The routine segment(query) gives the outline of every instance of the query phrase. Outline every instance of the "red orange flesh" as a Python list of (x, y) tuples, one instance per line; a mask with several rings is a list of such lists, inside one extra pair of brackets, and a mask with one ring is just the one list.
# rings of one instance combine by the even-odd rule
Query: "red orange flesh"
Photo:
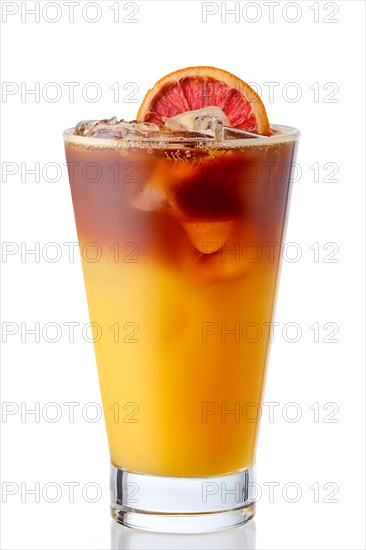
[(258, 94), (246, 83), (237, 77), (226, 71), (212, 67), (202, 66), (182, 69), (169, 74), (158, 81), (152, 89), (148, 91), (137, 114), (137, 120), (156, 123), (164, 126), (163, 116), (169, 118), (188, 111), (201, 109), (207, 106), (217, 106), (226, 114), (231, 127), (264, 135), (270, 135), (270, 127), (265, 108)]

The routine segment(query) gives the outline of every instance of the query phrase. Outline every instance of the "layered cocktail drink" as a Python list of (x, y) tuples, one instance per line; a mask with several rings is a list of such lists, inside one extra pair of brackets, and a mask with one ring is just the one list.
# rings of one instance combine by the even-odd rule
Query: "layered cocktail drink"
[(290, 189), (290, 177), (298, 133), (291, 128), (275, 125), (267, 136), (220, 129), (221, 134), (156, 127), (154, 123), (125, 123), (114, 120), (83, 123), (64, 134), (72, 195), (91, 322), (112, 465), (112, 514), (127, 525), (160, 530), (205, 530), (237, 524), (251, 518), (255, 509), (249, 485), (254, 482), (255, 454), (270, 331)]

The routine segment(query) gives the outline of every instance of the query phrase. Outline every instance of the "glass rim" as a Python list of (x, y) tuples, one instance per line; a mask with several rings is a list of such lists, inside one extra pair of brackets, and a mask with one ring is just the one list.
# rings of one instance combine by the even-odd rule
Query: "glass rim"
[(278, 143), (296, 141), (300, 135), (300, 131), (293, 127), (283, 125), (271, 124), (271, 130), (275, 130), (276, 134), (270, 136), (226, 139), (220, 141), (211, 137), (199, 136), (190, 137), (176, 136), (160, 136), (148, 137), (142, 136), (137, 139), (131, 139), (101, 138), (90, 136), (81, 136), (73, 134), (75, 127), (67, 129), (63, 132), (63, 136), (65, 145), (71, 143), (83, 145), (88, 145), (88, 147), (108, 149), (121, 149), (150, 148), (157, 149), (187, 147), (192, 148), (235, 148), (253, 146), (260, 146)]

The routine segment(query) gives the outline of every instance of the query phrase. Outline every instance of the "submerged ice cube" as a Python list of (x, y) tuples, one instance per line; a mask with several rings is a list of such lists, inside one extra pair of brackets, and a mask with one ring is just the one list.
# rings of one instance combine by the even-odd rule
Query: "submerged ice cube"
[(222, 130), (223, 126), (230, 126), (229, 121), (224, 112), (219, 107), (213, 106), (209, 106), (201, 109), (185, 112), (170, 118), (164, 117), (163, 118), (166, 128), (174, 132), (178, 131), (193, 132), (220, 139), (222, 135)]
[(153, 184), (151, 185), (147, 184), (142, 191), (134, 196), (131, 201), (131, 205), (135, 208), (139, 210), (150, 212), (158, 212), (163, 210), (164, 206), (168, 204), (168, 200), (166, 194), (162, 188), (158, 186)]
[(234, 220), (227, 220), (223, 221), (202, 221), (182, 222), (181, 224), (189, 238), (193, 246), (201, 253), (206, 255), (210, 255), (221, 249), (225, 244), (230, 236), (234, 224)]

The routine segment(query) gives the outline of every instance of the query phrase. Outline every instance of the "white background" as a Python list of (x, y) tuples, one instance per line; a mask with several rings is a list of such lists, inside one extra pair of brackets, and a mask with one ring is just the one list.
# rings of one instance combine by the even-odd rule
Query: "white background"
[[(2, 2), (2, 81), (8, 83), (2, 95), (2, 159), (3, 163), (2, 208), (3, 240), (8, 254), (2, 257), (3, 285), (2, 302), (3, 342), (12, 326), (15, 332), (3, 345), (2, 394), (6, 414), (2, 416), (2, 546), (7, 549), (103, 549), (111, 547), (108, 485), (108, 450), (103, 421), (91, 422), (96, 409), (87, 403), (101, 403), (92, 345), (83, 339), (81, 329), (89, 322), (79, 257), (70, 262), (65, 242), (77, 241), (65, 163), (61, 132), (83, 118), (135, 117), (138, 104), (123, 101), (133, 89), (138, 102), (157, 79), (176, 69), (192, 65), (211, 65), (223, 68), (258, 86), (272, 122), (299, 127), (302, 133), (298, 156), (302, 176), (295, 182), (286, 242), (295, 242), (301, 255), (297, 262), (284, 261), (276, 317), (280, 324), (272, 348), (264, 402), (276, 402), (273, 423), (264, 409), (258, 453), (258, 481), (263, 491), (255, 517), (257, 549), (364, 549), (364, 368), (363, 363), (364, 145), (364, 35), (365, 5), (363, 1), (313, 2), (237, 2), (238, 15), (225, 16), (223, 3), (138, 1), (135, 22), (122, 22), (135, 8), (120, 2), (119, 21), (114, 22), (116, 2), (102, 1), (82, 10), (88, 2), (75, 3), (75, 22), (69, 22), (69, 9), (65, 2), (41, 2)], [(186, 538), (113, 531), (122, 548), (243, 548), (252, 546), (254, 524), (233, 533)], [(34, 335), (22, 335), (22, 322), (28, 329), (36, 324), (58, 323), (63, 330), (59, 341), (51, 344), (52, 330), (36, 344)], [(297, 323), (303, 333), (296, 343), (293, 332), (281, 333), (286, 323)], [(52, 250), (43, 247), (53, 241), (63, 250), (59, 261), (51, 263)], [(80, 322), (71, 344), (65, 322)], [(56, 402), (63, 416), (56, 423), (50, 420), (58, 411), (44, 405)], [(328, 322), (339, 326), (334, 342), (323, 341), (332, 331)], [(86, 85), (96, 81), (102, 97), (93, 103), (93, 88)], [(71, 422), (66, 402), (80, 403)], [(39, 179), (23, 172), (38, 164), (41, 172)], [(41, 11), (39, 23), (25, 9), (34, 9), (36, 3)], [(74, 502), (70, 502), (67, 483), (76, 482)], [(51, 169), (41, 174), (46, 163), (59, 163), (60, 173)], [(20, 253), (40, 245), (40, 257)], [(72, 100), (66, 82), (79, 82)], [(313, 323), (320, 323), (319, 342), (314, 341)], [(40, 417), (20, 412), (40, 406)], [(40, 85), (39, 98), (23, 92)], [(109, 88), (118, 81), (120, 87), (118, 99)], [(268, 482), (278, 483), (271, 500)], [(39, 487), (40, 499), (26, 491)], [(217, 11), (202, 22), (204, 10)], [(287, 483), (296, 483), (299, 499), (294, 503), (294, 486)], [(269, 93), (270, 83), (276, 83), (273, 98)], [(315, 256), (314, 243), (319, 243), (319, 257)], [(226, 2), (226, 9), (235, 8), (235, 2)], [(275, 9), (272, 23), (269, 4)], [(315, 177), (316, 162), (319, 167), (319, 178)]]

